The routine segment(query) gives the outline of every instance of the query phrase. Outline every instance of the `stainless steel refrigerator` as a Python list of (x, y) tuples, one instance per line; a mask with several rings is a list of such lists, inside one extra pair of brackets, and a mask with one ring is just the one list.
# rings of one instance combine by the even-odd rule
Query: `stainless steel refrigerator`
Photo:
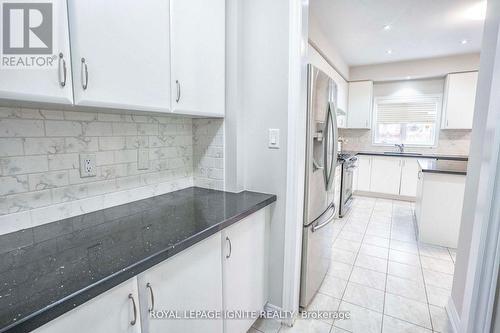
[(333, 230), (334, 218), (337, 208), (334, 203), (334, 188), (335, 170), (337, 163), (337, 149), (338, 133), (336, 117), (336, 108), (337, 88), (335, 82), (326, 74), (312, 65), (308, 65), (307, 139), (304, 214), (300, 301), (301, 308), (305, 308), (310, 302), (318, 290), (329, 268), (331, 257), (331, 248), (333, 241)]

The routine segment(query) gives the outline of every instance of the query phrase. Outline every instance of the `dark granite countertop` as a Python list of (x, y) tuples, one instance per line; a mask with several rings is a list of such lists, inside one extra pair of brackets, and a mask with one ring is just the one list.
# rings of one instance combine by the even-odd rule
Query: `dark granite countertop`
[(426, 158), (442, 160), (451, 160), (464, 161), (468, 161), (468, 156), (462, 155), (450, 155), (430, 154), (424, 153), (422, 154), (418, 153), (406, 152), (402, 154), (395, 152), (386, 152), (364, 151), (353, 151), (355, 152), (348, 152), (355, 155), (360, 155), (383, 156), (401, 157), (418, 158)]
[(467, 161), (447, 160), (438, 160), (422, 159), (418, 160), (419, 165), (423, 172), (434, 173), (440, 173), (462, 175), (467, 175)]
[(0, 236), (0, 332), (28, 332), (157, 264), (266, 206), (275, 201), (277, 196), (247, 191), (232, 193), (193, 187), (166, 194), (23, 230)]

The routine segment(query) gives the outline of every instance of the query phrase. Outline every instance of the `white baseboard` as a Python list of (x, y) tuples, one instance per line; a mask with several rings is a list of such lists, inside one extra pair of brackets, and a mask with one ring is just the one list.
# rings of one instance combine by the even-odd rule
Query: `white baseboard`
[(458, 333), (459, 331), (460, 323), (460, 319), (454, 303), (451, 297), (450, 297), (446, 306), (445, 307), (448, 318), (452, 325), (452, 329), (454, 333)]
[(381, 193), (364, 191), (360, 191), (356, 190), (355, 192), (354, 190), (354, 195), (361, 196), (378, 198), (405, 201), (414, 202), (416, 201), (416, 197), (404, 196), (398, 195), (394, 195)]

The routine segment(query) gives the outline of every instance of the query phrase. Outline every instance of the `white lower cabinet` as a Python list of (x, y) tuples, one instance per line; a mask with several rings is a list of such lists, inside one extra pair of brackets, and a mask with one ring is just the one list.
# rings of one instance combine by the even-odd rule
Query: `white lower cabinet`
[(86, 333), (90, 332), (95, 333), (141, 333), (141, 323), (137, 283), (137, 279), (134, 277), (91, 300), (83, 304), (35, 330), (36, 333)]
[[(267, 219), (268, 209), (262, 209), (239, 222), (222, 231), (224, 248), (223, 253), (223, 283), (224, 306), (225, 310), (236, 311), (240, 310), (247, 311), (262, 311), (267, 300), (267, 234)], [(225, 320), (224, 333), (245, 333), (252, 325), (254, 319)]]
[(407, 158), (403, 159), (402, 158), (401, 179), (400, 191), (399, 193), (401, 196), (416, 197), (417, 194), (418, 176), (419, 171), (418, 160), (414, 158)]
[(362, 155), (358, 157), (358, 166), (354, 173), (354, 191), (385, 195), (392, 197), (399, 197), (407, 199), (416, 198), (417, 194), (419, 167), (417, 158), (404, 158), (392, 156), (366, 156)]
[(372, 192), (395, 195), (399, 195), (401, 167), (401, 158), (383, 157), (374, 156), (372, 159), (371, 173), (370, 190)]
[(245, 333), (251, 326), (255, 319), (183, 319), (172, 319), (171, 315), (175, 313), (182, 317), (188, 310), (190, 318), (194, 317), (193, 311), (244, 311), (262, 311), (268, 299), (267, 281), (268, 277), (268, 262), (269, 208), (263, 208), (238, 222), (164, 261), (106, 292), (83, 304), (37, 329), (36, 333), (142, 333), (186, 333)]
[(173, 257), (140, 274), (138, 278), (141, 306), (141, 315), (144, 332), (157, 333), (170, 332), (174, 333), (193, 332), (210, 332), (217, 333), (222, 332), (222, 319), (155, 319), (150, 313), (151, 308), (154, 312), (167, 311), (175, 311), (179, 314), (183, 314), (187, 311), (206, 310), (222, 311), (222, 289), (221, 234), (220, 232), (185, 250)]
[(461, 222), (462, 209), (465, 189), (466, 175), (460, 175), (437, 173), (419, 172), (420, 182), (415, 207), (415, 213), (417, 224), (419, 241), (430, 244), (444, 247), (457, 248)]
[(358, 166), (354, 172), (354, 189), (360, 191), (370, 191), (371, 171), (371, 165), (372, 161), (370, 156), (358, 156)]

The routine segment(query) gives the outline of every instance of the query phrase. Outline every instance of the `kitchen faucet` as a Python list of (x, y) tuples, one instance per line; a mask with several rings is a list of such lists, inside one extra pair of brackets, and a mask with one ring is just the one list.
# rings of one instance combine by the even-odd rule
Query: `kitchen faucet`
[(404, 153), (404, 148), (405, 148), (404, 144), (396, 144), (394, 145), (398, 148), (399, 152), (400, 153)]

